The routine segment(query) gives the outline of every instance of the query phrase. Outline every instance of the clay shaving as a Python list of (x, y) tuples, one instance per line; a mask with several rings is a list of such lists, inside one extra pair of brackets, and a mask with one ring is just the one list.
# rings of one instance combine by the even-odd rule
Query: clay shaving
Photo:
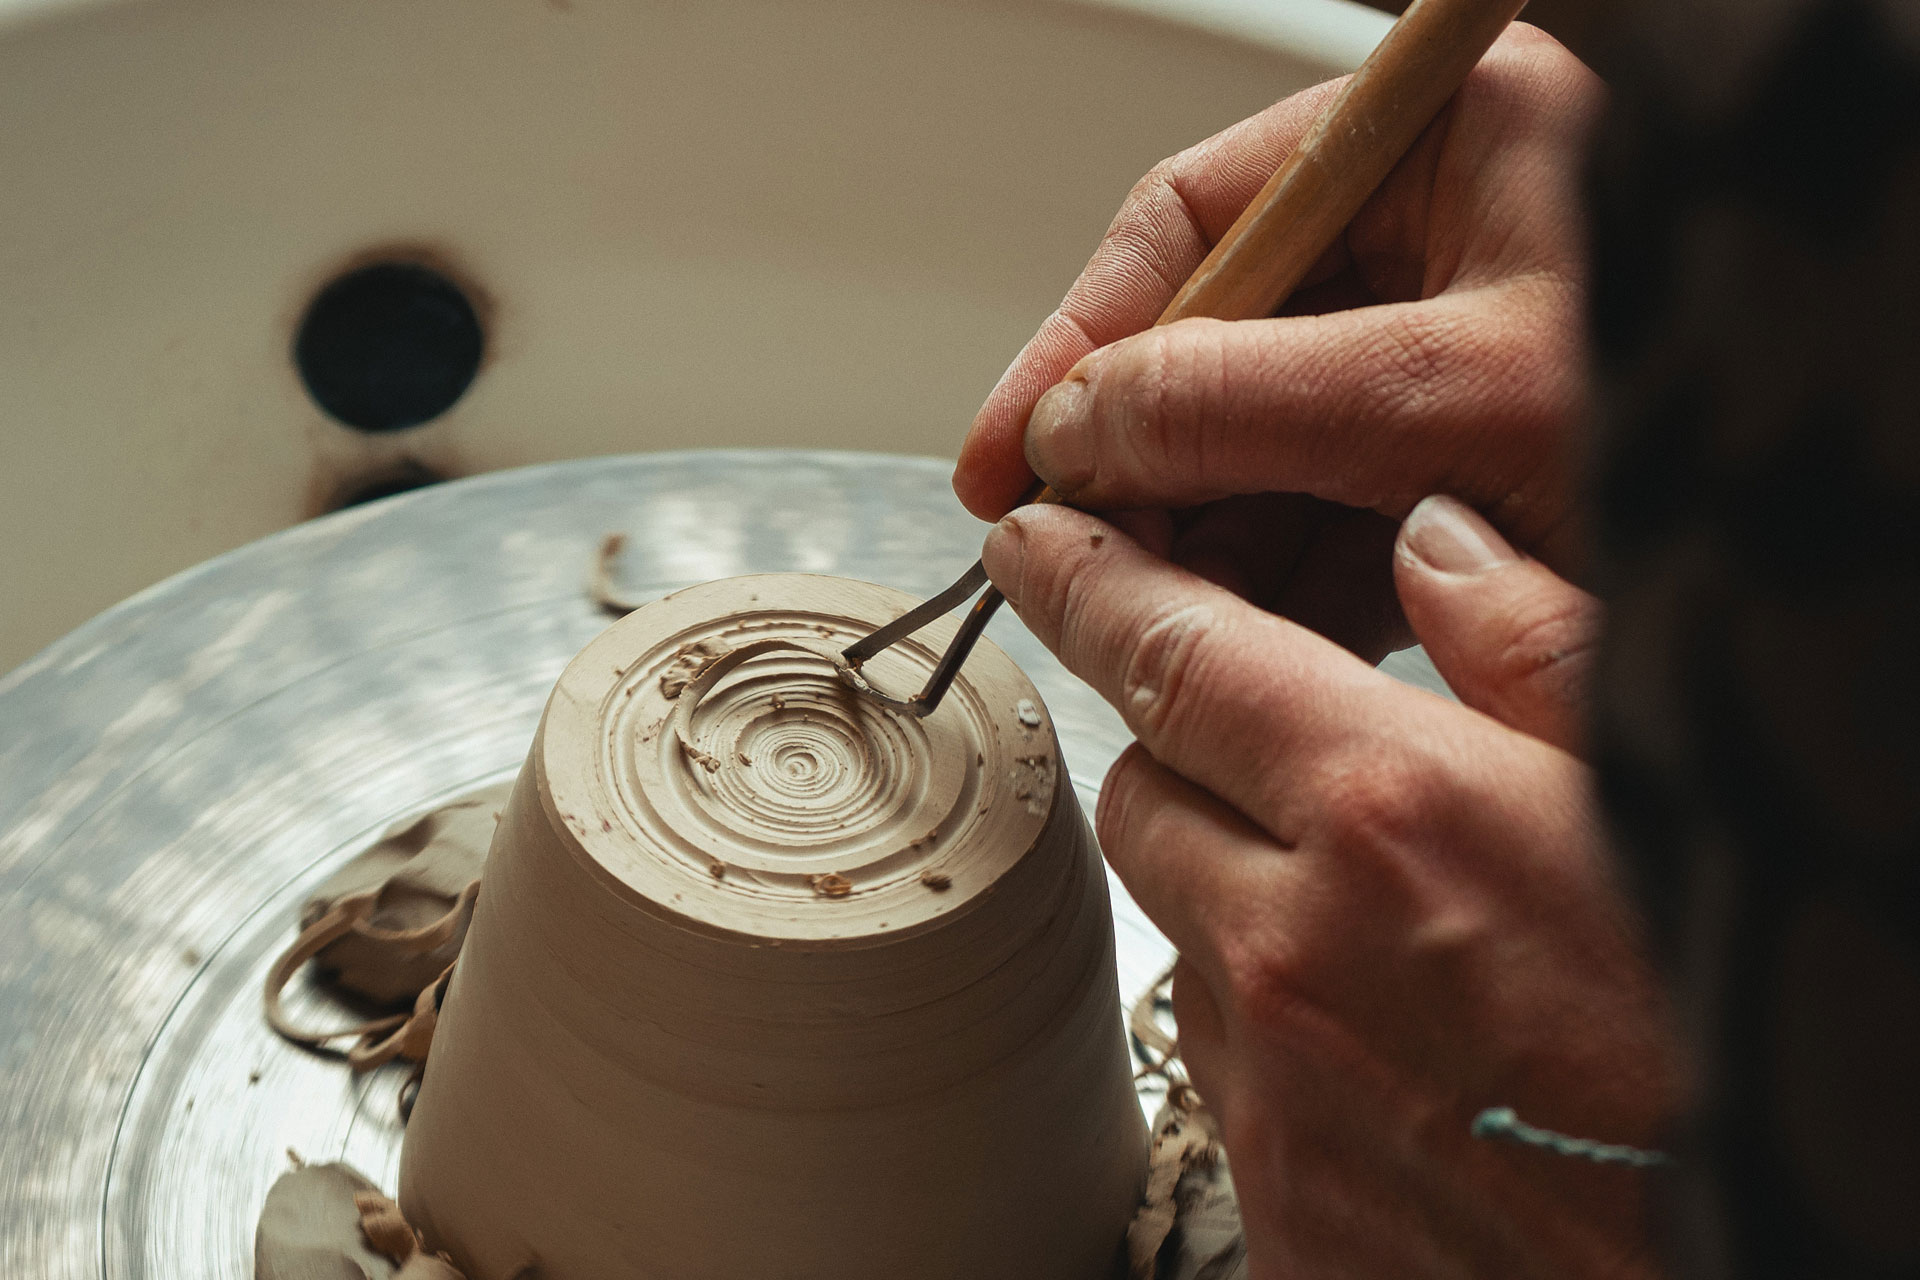
[(1243, 1280), (1246, 1275), (1245, 1243), (1239, 1207), (1213, 1115), (1186, 1079), (1176, 1037), (1160, 1024), (1160, 1012), (1169, 1008), (1173, 970), (1170, 965), (1128, 1009), (1127, 1026), (1136, 1056), (1143, 1064), (1136, 1078), (1158, 1077), (1168, 1083), (1167, 1099), (1155, 1117), (1146, 1190), (1127, 1233), (1129, 1280)]
[(377, 1191), (364, 1191), (354, 1195), (354, 1205), (360, 1216), (360, 1229), (372, 1247), (400, 1266), (394, 1280), (466, 1280), (445, 1254), (431, 1254), (426, 1251), (417, 1233), (404, 1218), (398, 1205)]
[[(668, 673), (661, 676), (662, 694), (676, 702), (670, 723), (684, 756), (713, 774), (719, 772), (723, 761), (696, 744), (693, 719), (702, 699), (722, 677), (749, 659), (763, 653), (792, 649), (833, 664), (836, 657), (783, 638), (754, 641), (718, 655), (701, 644), (691, 644), (677, 653)], [(734, 755), (741, 766), (751, 766), (752, 760), (746, 753), (736, 751)], [(771, 700), (776, 709), (785, 708), (785, 701), (775, 694)]]
[(352, 1167), (337, 1163), (306, 1165), (296, 1160), (295, 1168), (281, 1176), (269, 1190), (256, 1227), (253, 1274), (256, 1280), (338, 1280), (343, 1276), (391, 1280), (396, 1267), (363, 1236), (354, 1202), (356, 1195), (377, 1190), (372, 1183)]
[(944, 892), (951, 888), (952, 882), (948, 875), (930, 870), (923, 870), (919, 876), (920, 882), (934, 892)]
[[(389, 829), (381, 839), (342, 868), (302, 907), (300, 933), (271, 966), (263, 993), (263, 1010), (271, 1029), (289, 1041), (310, 1051), (343, 1055), (353, 1072), (362, 1073), (396, 1059), (423, 1064), (429, 1052), (445, 992), (477, 900), (480, 870), (510, 784), (496, 784)], [(295, 1025), (282, 1007), (281, 994), (309, 960), (333, 986), (363, 1000), (406, 1008), (356, 1024), (321, 1031)], [(401, 1089), (402, 1116), (417, 1072)]]
[[(1159, 1256), (1180, 1216), (1180, 1190), (1189, 1173), (1209, 1171), (1220, 1159), (1218, 1125), (1189, 1085), (1176, 1085), (1155, 1121), (1146, 1188), (1127, 1233), (1129, 1280), (1155, 1280)], [(1203, 1274), (1222, 1274), (1211, 1269)]]
[(693, 683), (707, 667), (717, 660), (717, 656), (702, 643), (695, 643), (683, 647), (677, 651), (659, 678), (659, 687), (663, 696), (670, 700), (677, 699), (689, 684)]
[(698, 747), (682, 735), (678, 739), (678, 743), (684, 755), (691, 761), (698, 764), (710, 773), (718, 773), (722, 762), (716, 757)]
[(418, 1250), (418, 1240), (396, 1204), (376, 1190), (366, 1190), (355, 1193), (353, 1200), (360, 1217), (360, 1229), (371, 1246), (397, 1263), (403, 1263)]
[(617, 617), (624, 616), (640, 607), (641, 602), (631, 601), (619, 596), (612, 583), (612, 567), (626, 545), (626, 534), (608, 533), (602, 540), (592, 563), (588, 590), (590, 597), (599, 608)]
[(823, 897), (837, 899), (848, 897), (853, 889), (852, 883), (839, 873), (827, 873), (819, 875), (809, 875), (808, 880), (815, 893)]
[(307, 1165), (289, 1151), (294, 1168), (274, 1182), (261, 1212), (255, 1239), (254, 1280), (466, 1280), (446, 1255), (429, 1253), (396, 1204), (355, 1168), (339, 1163)]

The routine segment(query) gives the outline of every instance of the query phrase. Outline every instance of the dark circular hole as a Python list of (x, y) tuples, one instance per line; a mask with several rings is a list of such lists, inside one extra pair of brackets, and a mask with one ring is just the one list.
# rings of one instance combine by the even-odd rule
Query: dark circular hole
[(329, 283), (315, 298), (302, 321), (294, 345), (294, 359), (310, 395), (330, 415), (349, 426), (372, 433), (399, 430), (432, 420), (456, 403), (476, 376), (484, 351), (484, 337), (476, 310), (460, 288), (443, 274), (417, 263), (387, 262), (356, 269)]
[(342, 485), (327, 506), (328, 511), (339, 510), (422, 488), (442, 482), (446, 477), (410, 459), (406, 459), (393, 467), (357, 477)]

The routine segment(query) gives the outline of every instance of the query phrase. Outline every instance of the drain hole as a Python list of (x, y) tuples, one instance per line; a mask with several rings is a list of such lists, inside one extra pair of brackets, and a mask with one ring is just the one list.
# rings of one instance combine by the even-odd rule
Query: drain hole
[(328, 511), (336, 511), (422, 488), (442, 482), (446, 477), (408, 458), (394, 467), (360, 475), (342, 484), (324, 508)]
[(439, 416), (456, 403), (474, 379), (484, 354), (484, 337), (476, 310), (462, 290), (442, 273), (416, 263), (390, 262), (361, 267), (331, 282), (315, 298), (302, 321), (294, 345), (294, 359), (310, 396), (332, 417), (363, 432), (386, 432), (415, 426)]

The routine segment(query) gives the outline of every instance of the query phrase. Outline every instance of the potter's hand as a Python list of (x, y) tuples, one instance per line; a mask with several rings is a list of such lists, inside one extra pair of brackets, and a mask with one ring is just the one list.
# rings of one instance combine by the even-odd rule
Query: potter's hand
[(1581, 398), (1582, 250), (1576, 216), (1582, 143), (1601, 96), (1598, 79), (1549, 37), (1522, 25), (1505, 35), (1353, 222), (1289, 309), (1323, 313), (1235, 323), (1195, 320), (1151, 331), (1147, 327), (1337, 90), (1337, 82), (1306, 91), (1159, 165), (1134, 188), (1087, 268), (990, 394), (963, 448), (954, 487), (970, 510), (989, 520), (1007, 512), (1038, 474), (1083, 509), (1179, 512), (1128, 526), (1154, 549), (1375, 659), (1405, 640), (1388, 577), (1394, 527), (1419, 498), (1450, 491), (1489, 514), (1511, 539), (1563, 572), (1572, 571), (1563, 447)]
[(1464, 505), (1437, 498), (1417, 507), (1394, 558), (1406, 612), (1450, 682), (1488, 715), (1394, 682), (1345, 650), (1166, 561), (1093, 516), (1059, 507), (1021, 508), (990, 534), (985, 565), (1030, 628), (1120, 710), (1138, 739), (1107, 776), (1096, 821), (1104, 851), (1140, 904), (1180, 949), (1173, 997), (1182, 1051), (1198, 1089), (1221, 1118), (1256, 1276), (1621, 1276), (1644, 1266), (1638, 1198), (1649, 1175), (1476, 1140), (1468, 1132), (1479, 1109), (1502, 1104), (1533, 1124), (1604, 1141), (1652, 1145), (1673, 1087), (1656, 994), (1601, 846), (1585, 767), (1565, 750), (1594, 616), (1591, 600), (1509, 546)]

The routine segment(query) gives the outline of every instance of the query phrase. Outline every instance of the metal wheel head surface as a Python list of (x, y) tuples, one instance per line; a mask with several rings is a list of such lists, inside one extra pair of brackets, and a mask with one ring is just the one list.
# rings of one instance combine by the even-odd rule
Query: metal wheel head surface
[[(0, 1276), (56, 1280), (247, 1280), (256, 1216), (290, 1149), (309, 1161), (345, 1160), (391, 1190), (402, 1130), (395, 1105), (404, 1067), (362, 1076), (278, 1041), (262, 1022), (258, 986), (306, 894), (393, 821), (514, 773), (559, 670), (609, 621), (585, 591), (587, 569), (604, 534), (626, 532), (620, 591), (640, 600), (709, 579), (766, 571), (836, 572), (928, 596), (977, 553), (980, 527), (952, 498), (946, 461), (823, 452), (692, 452), (596, 459), (483, 475), (360, 507), (276, 534), (159, 584), (91, 621), (0, 680)], [(1008, 617), (992, 630), (1045, 695), (1085, 809), (1129, 736), (1116, 715)], [(1168, 945), (1114, 884), (1123, 995), (1143, 990), (1167, 961)], [(290, 1013), (316, 1024), (340, 1013), (299, 980), (287, 992)]]

